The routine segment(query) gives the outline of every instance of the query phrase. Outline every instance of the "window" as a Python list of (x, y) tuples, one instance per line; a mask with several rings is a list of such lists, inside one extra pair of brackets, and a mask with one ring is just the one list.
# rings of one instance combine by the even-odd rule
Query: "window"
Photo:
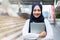
[(42, 3), (44, 5), (49, 5), (54, 4), (54, 0), (43, 0)]

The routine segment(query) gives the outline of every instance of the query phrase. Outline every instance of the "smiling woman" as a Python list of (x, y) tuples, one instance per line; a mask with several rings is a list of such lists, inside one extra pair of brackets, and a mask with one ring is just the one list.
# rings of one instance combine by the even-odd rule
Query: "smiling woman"
[[(24, 37), (30, 33), (31, 33), (31, 23), (34, 23), (32, 22), (37, 23), (42, 23), (40, 22), (44, 23), (44, 18), (42, 14), (42, 5), (40, 3), (36, 3), (32, 5), (32, 7), (30, 19), (28, 19), (24, 26), (23, 31), (23, 37)], [(46, 36), (47, 32), (46, 31), (46, 27), (42, 28), (45, 29), (40, 33), (39, 34), (33, 33), (36, 34), (36, 37), (43, 38)], [(37, 26), (36, 25), (36, 27), (37, 27)], [(41, 27), (42, 27), (42, 26), (41, 25)], [(28, 37), (27, 36), (27, 38), (28, 38)]]

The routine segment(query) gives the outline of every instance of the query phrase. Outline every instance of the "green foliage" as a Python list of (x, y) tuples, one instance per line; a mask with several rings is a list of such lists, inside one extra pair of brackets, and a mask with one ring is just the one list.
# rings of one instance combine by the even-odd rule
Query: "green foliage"
[(60, 13), (56, 13), (55, 17), (56, 15), (56, 18), (60, 18)]

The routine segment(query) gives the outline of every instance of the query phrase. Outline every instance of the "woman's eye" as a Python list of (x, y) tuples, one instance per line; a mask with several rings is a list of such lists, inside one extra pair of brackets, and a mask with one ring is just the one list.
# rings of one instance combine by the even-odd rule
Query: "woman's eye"
[(37, 10), (32, 10), (35, 11)]
[(35, 11), (42, 11), (38, 9), (39, 10), (32, 10)]
[(37, 10), (40, 11), (42, 10)]

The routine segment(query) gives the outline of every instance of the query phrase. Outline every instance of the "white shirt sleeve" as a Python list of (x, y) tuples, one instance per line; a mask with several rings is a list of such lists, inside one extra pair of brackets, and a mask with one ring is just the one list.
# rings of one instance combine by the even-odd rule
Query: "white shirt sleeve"
[(30, 22), (29, 18), (27, 21), (26, 19), (26, 22), (23, 28), (22, 33), (23, 31), (23, 36), (27, 35), (28, 34), (29, 26), (29, 20)]
[(47, 34), (46, 38), (53, 38), (53, 29), (49, 21), (47, 20), (49, 19), (45, 19), (44, 21), (46, 26)]

